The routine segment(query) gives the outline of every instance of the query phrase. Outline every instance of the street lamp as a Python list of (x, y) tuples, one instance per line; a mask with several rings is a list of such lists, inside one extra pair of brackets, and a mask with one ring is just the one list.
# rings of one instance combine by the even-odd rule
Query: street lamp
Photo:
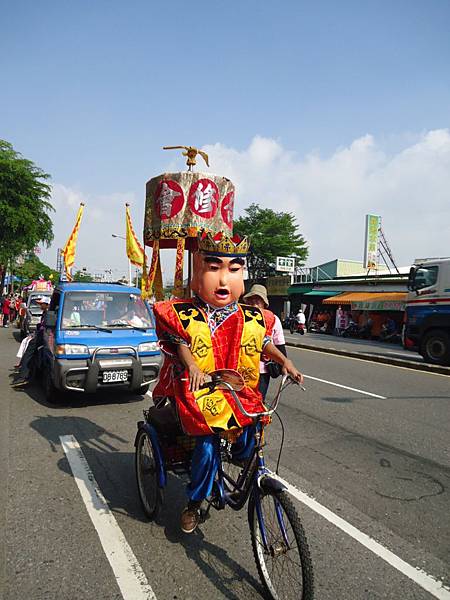
[[(132, 280), (131, 263), (129, 259), (128, 260), (128, 276), (129, 284), (131, 287), (132, 283)], [(126, 241), (126, 237), (119, 235), (115, 234), (111, 234), (113, 238), (118, 238), (122, 239)]]

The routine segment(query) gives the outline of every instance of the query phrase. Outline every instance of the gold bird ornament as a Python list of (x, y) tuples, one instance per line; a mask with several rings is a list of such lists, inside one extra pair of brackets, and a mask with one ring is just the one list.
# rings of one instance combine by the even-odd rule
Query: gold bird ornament
[(189, 171), (192, 171), (192, 167), (196, 164), (196, 158), (198, 153), (202, 157), (208, 167), (209, 167), (209, 159), (208, 154), (194, 147), (190, 146), (167, 146), (162, 148), (166, 150), (173, 149), (180, 149), (185, 150), (181, 155), (188, 157), (186, 162)]

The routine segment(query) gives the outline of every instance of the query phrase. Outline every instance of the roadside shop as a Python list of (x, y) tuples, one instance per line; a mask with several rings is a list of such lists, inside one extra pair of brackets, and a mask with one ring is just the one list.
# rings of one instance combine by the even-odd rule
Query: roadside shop
[(357, 324), (359, 328), (366, 327), (369, 320), (371, 330), (370, 337), (380, 337), (383, 325), (389, 320), (394, 321), (396, 330), (400, 333), (402, 326), (407, 290), (407, 274), (405, 270), (405, 273), (396, 273), (355, 275), (322, 280), (311, 283), (298, 283), (290, 286), (288, 292), (292, 307), (305, 305), (309, 325), (315, 324), (308, 329), (329, 333), (340, 332), (352, 320)]
[(369, 318), (372, 322), (371, 329), (371, 337), (379, 338), (382, 332), (383, 325), (390, 319), (394, 321), (397, 332), (401, 332), (407, 292), (345, 292), (332, 297), (328, 298), (323, 301), (323, 305), (330, 309), (334, 309), (334, 315), (340, 309), (348, 315), (348, 319), (352, 318), (355, 323), (362, 327), (366, 326)]

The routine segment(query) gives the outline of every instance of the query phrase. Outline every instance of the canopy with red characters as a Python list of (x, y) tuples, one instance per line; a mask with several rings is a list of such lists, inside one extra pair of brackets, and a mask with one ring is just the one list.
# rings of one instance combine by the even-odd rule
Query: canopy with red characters
[(162, 295), (162, 280), (159, 254), (159, 250), (165, 248), (177, 248), (177, 253), (174, 286), (174, 294), (182, 297), (184, 250), (195, 250), (198, 233), (203, 230), (214, 234), (222, 231), (231, 237), (233, 224), (234, 184), (228, 179), (221, 176), (190, 171), (185, 172), (165, 173), (151, 179), (146, 183), (146, 202), (144, 228), (144, 245), (153, 247), (152, 261), (147, 279), (147, 289), (142, 291), (144, 296), (153, 293), (153, 283), (156, 297)]

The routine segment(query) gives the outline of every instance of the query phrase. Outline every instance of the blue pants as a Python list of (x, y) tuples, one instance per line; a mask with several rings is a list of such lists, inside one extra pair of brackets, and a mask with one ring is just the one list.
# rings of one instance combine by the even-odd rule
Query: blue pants
[[(220, 439), (218, 435), (208, 435), (206, 436), (197, 436), (191, 464), (191, 480), (187, 487), (187, 493), (189, 500), (200, 501), (211, 495), (214, 479), (218, 470), (220, 454), (219, 453)], [(244, 428), (243, 432), (236, 442), (232, 446), (232, 455), (234, 459), (243, 460), (249, 457), (254, 447), (254, 439), (255, 425), (249, 425)]]

